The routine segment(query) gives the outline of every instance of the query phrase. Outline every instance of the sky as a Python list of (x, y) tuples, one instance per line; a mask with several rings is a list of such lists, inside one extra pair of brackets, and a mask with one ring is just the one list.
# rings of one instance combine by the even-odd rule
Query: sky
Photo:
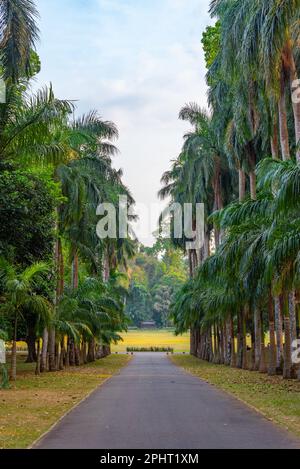
[[(76, 100), (79, 114), (96, 108), (105, 120), (112, 120), (118, 126), (120, 137), (117, 144), (120, 153), (114, 164), (124, 170), (124, 180), (137, 202), (148, 206), (158, 203), (157, 194), (162, 173), (170, 167), (170, 161), (179, 155), (182, 144), (182, 137), (189, 128), (187, 124), (178, 120), (179, 109), (186, 103), (194, 101), (206, 108), (205, 62), (201, 44), (202, 31), (212, 22), (208, 14), (209, 0), (35, 0), (40, 14), (41, 40), (37, 48), (42, 62), (42, 70), (38, 78), (37, 87), (52, 83), (57, 97)], [(151, 232), (144, 235), (142, 241), (151, 245)]]

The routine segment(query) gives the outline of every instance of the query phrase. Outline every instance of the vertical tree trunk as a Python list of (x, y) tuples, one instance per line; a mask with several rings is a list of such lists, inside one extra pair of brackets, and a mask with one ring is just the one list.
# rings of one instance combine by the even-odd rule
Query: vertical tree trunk
[(255, 329), (254, 316), (253, 319), (251, 329), (251, 368), (250, 366), (251, 371), (255, 371), (256, 370), (256, 366), (255, 361), (256, 363), (255, 345), (256, 340), (255, 333)]
[(60, 349), (59, 368), (59, 370), (63, 370), (64, 369), (65, 353), (65, 339), (64, 336), (61, 340)]
[(54, 328), (50, 328), (49, 333), (49, 371), (52, 372), (57, 371), (56, 364), (56, 332)]
[(236, 367), (236, 356), (235, 343), (235, 339), (234, 322), (233, 318), (231, 315), (230, 322), (231, 340), (231, 367)]
[(244, 310), (242, 314), (242, 368), (245, 370), (249, 369), (248, 368), (247, 349), (247, 325), (246, 318), (247, 320), (246, 310)]
[(41, 359), (40, 346), (40, 338), (38, 338), (36, 342), (37, 342), (37, 348), (36, 346), (37, 354), (36, 366), (35, 373), (36, 375), (40, 375), (40, 363)]
[(242, 368), (243, 362), (243, 331), (242, 316), (242, 312), (239, 312), (238, 314), (238, 318), (237, 322), (238, 326), (237, 340), (238, 344), (237, 353), (237, 366), (238, 368)]
[(300, 82), (298, 78), (298, 75), (292, 47), (292, 42), (289, 40), (286, 45), (285, 52), (288, 64), (290, 68), (290, 75), (291, 97), (294, 117), (295, 131), (295, 140), (298, 147), (296, 153), (297, 161), (300, 162), (300, 149), (299, 145), (300, 139)]
[(289, 308), (290, 314), (291, 334), (291, 341), (293, 342), (297, 340), (297, 323), (296, 316), (295, 297), (295, 290), (294, 290), (290, 293), (289, 298)]
[(258, 371), (260, 366), (261, 358), (261, 328), (260, 313), (258, 309), (256, 308), (254, 313), (255, 331), (255, 370)]
[(12, 381), (16, 381), (17, 367), (17, 332), (18, 320), (18, 316), (16, 312), (15, 317), (14, 328), (14, 332), (12, 348), (11, 359), (11, 363), (10, 378)]
[(251, 198), (252, 200), (256, 200), (257, 196), (256, 181), (256, 175), (255, 170), (254, 170), (249, 173), (250, 185), (250, 192)]
[(274, 303), (272, 293), (272, 291), (270, 291), (269, 296), (269, 321), (270, 343), (270, 347), (269, 354), (270, 352), (269, 361), (269, 366), (268, 371), (269, 375), (276, 375), (277, 364), (276, 353), (276, 349), (275, 328), (275, 320)]
[(75, 253), (73, 258), (72, 265), (72, 285), (73, 289), (78, 289), (79, 283), (79, 276), (78, 278), (79, 272), (79, 264), (78, 255), (79, 254)]
[(261, 355), (260, 359), (259, 372), (262, 373), (267, 373), (266, 359), (265, 348), (265, 334), (264, 329), (263, 314), (261, 310), (260, 312), (260, 316), (261, 336), (261, 344), (260, 351)]
[(48, 336), (49, 338), (48, 329), (46, 328), (44, 328), (42, 342), (42, 351), (41, 358), (40, 369), (41, 373), (45, 372), (47, 368), (47, 359), (48, 341)]
[(35, 321), (30, 320), (28, 324), (28, 335), (27, 333), (26, 341), (28, 349), (28, 355), (26, 361), (26, 363), (35, 363), (37, 359), (36, 346), (36, 342)]
[(275, 316), (276, 334), (276, 338), (277, 358), (277, 368), (278, 372), (282, 369), (283, 357), (283, 311), (281, 299), (277, 297), (276, 299), (275, 297)]
[(242, 202), (244, 200), (246, 192), (246, 176), (244, 171), (240, 168), (238, 171), (239, 175), (239, 201)]
[(273, 129), (273, 134), (271, 138), (271, 146), (272, 158), (277, 160), (278, 158), (279, 160), (279, 145), (278, 134), (278, 130), (277, 117), (274, 122)]
[(284, 68), (281, 72), (280, 95), (278, 106), (279, 106), (279, 113), (280, 135), (280, 139), (282, 156), (283, 160), (288, 160), (291, 158), (290, 151), (289, 138), (287, 118), (286, 95), (285, 81)]
[(289, 307), (288, 294), (284, 292), (282, 296), (283, 304), (284, 326), (285, 335), (284, 356), (284, 366), (283, 375), (284, 379), (292, 379), (292, 358), (291, 335), (290, 320)]

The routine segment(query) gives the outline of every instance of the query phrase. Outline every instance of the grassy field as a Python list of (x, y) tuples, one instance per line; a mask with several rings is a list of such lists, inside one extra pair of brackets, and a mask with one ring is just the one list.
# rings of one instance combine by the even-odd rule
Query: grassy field
[(174, 348), (174, 353), (185, 352), (189, 352), (190, 345), (190, 341), (189, 334), (185, 334), (181, 336), (176, 337), (173, 330), (129, 330), (127, 334), (123, 334), (123, 342), (119, 342), (119, 344), (112, 347), (112, 352), (126, 352), (127, 347), (139, 347), (137, 348), (146, 347), (169, 347)]
[(18, 357), (18, 380), (9, 391), (0, 390), (0, 449), (17, 448), (26, 448), (53, 425), (59, 418), (80, 401), (129, 362), (130, 357), (126, 355), (114, 355), (88, 365), (76, 368), (71, 368), (67, 371), (44, 374), (37, 378), (34, 374), (34, 365), (28, 365), (24, 363), (24, 357)]
[(187, 371), (231, 394), (260, 411), (265, 416), (296, 435), (300, 438), (300, 382), (294, 381), (285, 381), (280, 376), (273, 377), (263, 374), (211, 364), (200, 360), (191, 356), (172, 356), (171, 359), (175, 364), (182, 367)]

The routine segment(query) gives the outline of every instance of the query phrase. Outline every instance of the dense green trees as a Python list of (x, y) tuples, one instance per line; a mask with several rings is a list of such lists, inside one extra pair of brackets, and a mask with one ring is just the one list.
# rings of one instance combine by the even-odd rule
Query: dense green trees
[(204, 35), (203, 40), (208, 69), (207, 81), (209, 86), (210, 114), (206, 116), (194, 105), (184, 109), (179, 116), (188, 116), (195, 130), (186, 137), (182, 152), (171, 170), (163, 179), (164, 187), (160, 195), (171, 195), (173, 202), (188, 198), (195, 204), (200, 201), (206, 203), (206, 242), (200, 253), (189, 252), (191, 278), (177, 295), (171, 309), (179, 333), (191, 328), (191, 353), (210, 361), (273, 374), (282, 373), (285, 378), (296, 377), (297, 365), (292, 359), (300, 324), (299, 309), (299, 158), (297, 145), (299, 141), (298, 54), (299, 2), (241, 1), (216, 0), (211, 2), (211, 12), (218, 20), (216, 27), (209, 27)]
[(172, 325), (169, 314), (170, 310), (170, 305), (176, 294), (185, 282), (187, 268), (182, 253), (178, 250), (171, 246), (169, 240), (159, 237), (155, 245), (151, 248), (140, 246), (139, 251), (129, 265), (130, 282), (129, 283), (129, 292), (126, 305), (126, 312), (131, 321), (131, 323), (138, 327), (142, 321), (150, 320), (154, 320), (158, 327), (164, 327)]

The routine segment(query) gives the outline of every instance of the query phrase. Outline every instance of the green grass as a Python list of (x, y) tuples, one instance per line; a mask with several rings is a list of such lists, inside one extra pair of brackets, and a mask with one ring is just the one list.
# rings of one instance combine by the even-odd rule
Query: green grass
[(51, 373), (45, 373), (38, 377), (33, 374), (34, 366), (23, 363), (24, 357), (18, 357), (18, 379), (10, 390), (0, 391), (0, 449), (26, 448), (45, 432), (63, 415), (86, 396), (128, 363), (131, 358), (126, 355), (113, 355), (91, 364), (76, 368), (71, 368), (66, 371)]
[(185, 352), (189, 352), (190, 344), (190, 338), (188, 333), (181, 336), (175, 336), (174, 330), (168, 329), (156, 330), (131, 330), (122, 335), (124, 341), (112, 347), (112, 352), (118, 352), (123, 353), (127, 351), (127, 348), (149, 348), (153, 347), (162, 348), (173, 348), (175, 353)]
[(300, 381), (287, 381), (278, 376), (270, 377), (268, 375), (208, 363), (191, 356), (171, 356), (173, 363), (183, 368), (188, 372), (200, 378), (222, 390), (226, 391), (259, 411), (265, 416), (289, 431), (300, 437)]

